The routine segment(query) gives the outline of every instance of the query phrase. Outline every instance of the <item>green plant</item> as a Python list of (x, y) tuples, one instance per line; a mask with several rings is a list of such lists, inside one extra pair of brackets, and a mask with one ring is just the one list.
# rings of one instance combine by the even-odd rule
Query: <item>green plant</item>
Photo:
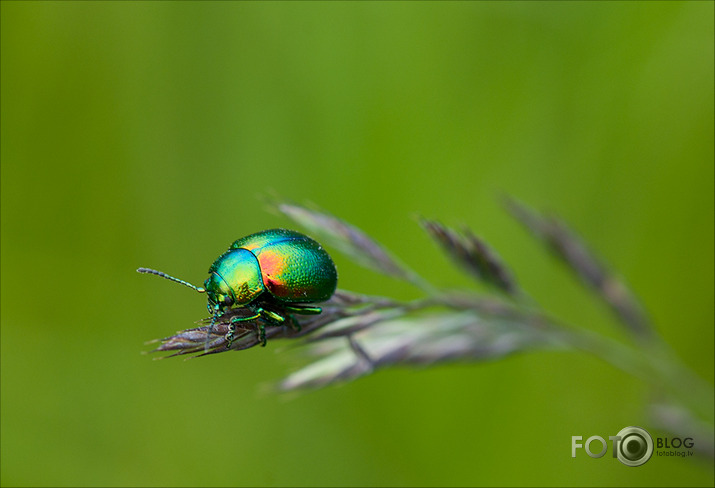
[[(482, 294), (468, 291), (439, 290), (395, 258), (380, 245), (357, 228), (327, 213), (291, 203), (275, 203), (277, 209), (326, 244), (343, 252), (356, 262), (373, 270), (413, 284), (425, 293), (422, 298), (406, 302), (338, 290), (330, 300), (321, 304), (323, 311), (320, 315), (299, 317), (300, 330), (284, 327), (268, 327), (265, 337), (300, 339), (312, 361), (287, 377), (278, 385), (281, 390), (322, 387), (338, 381), (350, 381), (385, 367), (427, 365), (452, 361), (473, 361), (496, 360), (512, 353), (539, 350), (577, 350), (594, 355), (647, 383), (653, 392), (649, 413), (654, 426), (681, 436), (686, 435), (698, 438), (697, 449), (703, 455), (713, 457), (713, 388), (685, 367), (658, 334), (629, 288), (600, 262), (575, 234), (559, 218), (539, 214), (513, 199), (505, 199), (507, 210), (579, 277), (613, 312), (619, 324), (626, 329), (630, 342), (619, 342), (585, 329), (562, 324), (535, 306), (513, 278), (513, 274), (492, 249), (468, 229), (458, 231), (433, 220), (421, 219), (421, 225), (461, 270), (489, 286), (491, 293)], [(238, 310), (226, 314), (213, 325), (206, 350), (209, 319), (203, 319), (200, 326), (160, 340), (161, 345), (153, 351), (173, 351), (173, 356), (197, 353), (201, 356), (253, 347), (260, 343), (257, 324), (247, 321), (237, 330), (229, 347), (226, 338), (232, 318), (245, 312)]]

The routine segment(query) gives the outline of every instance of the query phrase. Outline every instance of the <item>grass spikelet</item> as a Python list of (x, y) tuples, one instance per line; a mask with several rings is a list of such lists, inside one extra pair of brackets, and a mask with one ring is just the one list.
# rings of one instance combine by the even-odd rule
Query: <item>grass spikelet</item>
[(465, 229), (461, 235), (456, 231), (436, 221), (425, 219), (421, 219), (421, 225), (425, 230), (441, 247), (457, 266), (467, 271), (474, 277), (510, 295), (516, 294), (517, 288), (512, 274), (487, 244), (472, 233), (469, 229)]
[(637, 337), (643, 338), (652, 336), (652, 326), (635, 296), (621, 279), (607, 269), (565, 223), (554, 217), (546, 217), (539, 214), (513, 199), (507, 198), (504, 203), (510, 213), (536, 237), (543, 241), (553, 253), (562, 261), (607, 304), (624, 325)]
[[(548, 350), (567, 350), (596, 356), (647, 384), (659, 400), (650, 407), (654, 424), (677, 435), (685, 433), (702, 440), (698, 452), (712, 458), (714, 448), (705, 439), (712, 439), (714, 403), (713, 387), (700, 379), (680, 361), (650, 325), (633, 295), (587, 248), (561, 221), (552, 217), (545, 217), (512, 200), (507, 200), (506, 205), (511, 214), (541, 240), (609, 305), (634, 337), (650, 337), (649, 341), (621, 342), (582, 328), (562, 324), (528, 301), (512, 299), (520, 294), (509, 269), (483, 241), (467, 229), (458, 232), (435, 221), (425, 219), (420, 222), (426, 231), (464, 272), (489, 284), (501, 294), (479, 293), (468, 290), (438, 290), (400, 263), (365, 233), (336, 217), (289, 203), (276, 204), (279, 209), (329, 246), (334, 246), (368, 268), (418, 285), (425, 295), (408, 302), (339, 290), (326, 302), (319, 304), (323, 311), (318, 315), (292, 315), (291, 319), (300, 327), (277, 326), (264, 322), (269, 348), (276, 340), (291, 339), (307, 359), (306, 364), (286, 377), (277, 387), (281, 391), (320, 388), (336, 383), (352, 381), (388, 367), (421, 367), (454, 361), (471, 362), (495, 361), (512, 354)], [(257, 331), (260, 319), (238, 322), (230, 348), (227, 340), (232, 316), (244, 316), (247, 310), (240, 308), (228, 311), (215, 322), (208, 338), (210, 319), (200, 320), (198, 326), (157, 341), (160, 345), (151, 352), (167, 352), (174, 356), (196, 357), (250, 348), (260, 344)]]

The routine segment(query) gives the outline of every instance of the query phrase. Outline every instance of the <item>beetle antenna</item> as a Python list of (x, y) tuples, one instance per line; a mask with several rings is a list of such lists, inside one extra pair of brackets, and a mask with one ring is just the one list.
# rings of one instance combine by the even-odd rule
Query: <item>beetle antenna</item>
[(160, 271), (155, 270), (147, 268), (138, 268), (137, 272), (144, 274), (151, 274), (156, 275), (161, 277), (178, 283), (186, 286), (195, 290), (200, 293), (206, 292), (206, 289), (202, 287), (198, 287), (192, 284), (174, 277)]

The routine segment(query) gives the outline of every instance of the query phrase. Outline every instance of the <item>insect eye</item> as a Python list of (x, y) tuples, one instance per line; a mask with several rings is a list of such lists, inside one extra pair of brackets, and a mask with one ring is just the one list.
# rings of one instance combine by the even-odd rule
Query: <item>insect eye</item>
[(228, 295), (226, 295), (219, 297), (219, 298), (222, 305), (227, 306), (231, 305), (233, 302), (232, 298)]

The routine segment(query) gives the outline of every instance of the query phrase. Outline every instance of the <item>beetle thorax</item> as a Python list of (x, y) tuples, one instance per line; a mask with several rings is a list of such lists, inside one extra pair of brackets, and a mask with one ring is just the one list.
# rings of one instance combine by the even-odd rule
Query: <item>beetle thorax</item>
[(205, 282), (210, 308), (223, 309), (229, 307), (244, 306), (252, 301), (265, 290), (262, 280), (260, 267), (257, 259), (251, 252), (244, 249), (230, 249), (220, 256), (213, 264), (209, 270), (210, 276)]

